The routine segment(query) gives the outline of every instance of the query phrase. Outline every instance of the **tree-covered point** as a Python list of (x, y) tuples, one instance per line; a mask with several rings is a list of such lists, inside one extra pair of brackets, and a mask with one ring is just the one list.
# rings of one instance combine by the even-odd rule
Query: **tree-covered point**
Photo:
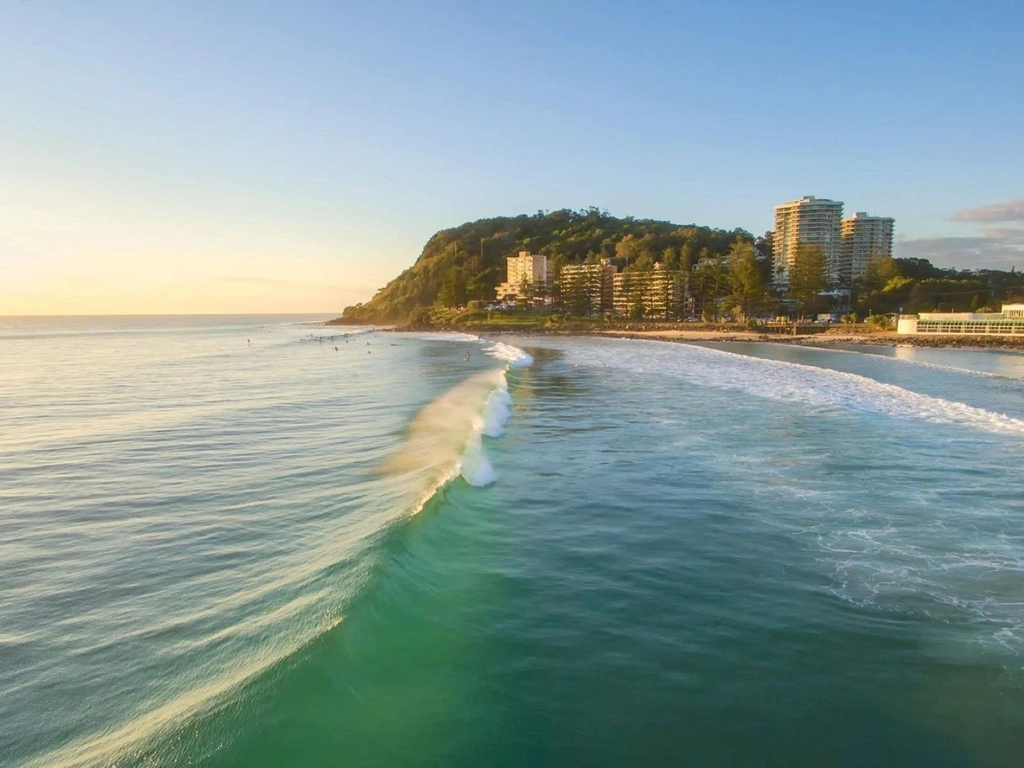
[[(416, 326), (430, 323), (427, 308), (448, 309), (494, 301), (495, 287), (506, 279), (506, 258), (522, 250), (550, 256), (549, 284), (527, 286), (526, 297), (556, 298), (561, 307), (575, 315), (593, 314), (592, 290), (582, 290), (578, 279), (570, 286), (558, 286), (562, 267), (567, 264), (596, 263), (607, 258), (622, 272), (650, 272), (657, 263), (672, 275), (681, 302), (667, 317), (701, 318), (712, 322), (727, 318), (744, 319), (782, 315), (814, 316), (817, 312), (848, 313), (862, 317), (898, 312), (999, 310), (999, 303), (1024, 299), (1024, 275), (1015, 271), (942, 269), (921, 258), (872, 258), (866, 275), (851, 286), (828, 285), (824, 252), (819, 245), (802, 244), (789, 268), (788, 285), (772, 285), (772, 232), (756, 239), (744, 229), (725, 230), (646, 219), (618, 218), (595, 208), (580, 211), (564, 210), (527, 215), (483, 219), (439, 232), (429, 239), (416, 263), (377, 292), (370, 302), (346, 308), (341, 323), (409, 322)], [(630, 303), (630, 316), (663, 315), (639, 299)], [(850, 291), (825, 290), (848, 287)]]
[(472, 300), (493, 301), (496, 286), (506, 279), (506, 258), (522, 250), (551, 256), (552, 279), (556, 279), (562, 265), (610, 260), (620, 269), (648, 269), (657, 261), (668, 269), (690, 271), (703, 261), (725, 259), (736, 242), (753, 243), (755, 238), (743, 229), (726, 230), (647, 219), (619, 218), (593, 207), (582, 211), (562, 210), (525, 215), (483, 219), (438, 232), (429, 239), (415, 264), (383, 287), (369, 302), (346, 308), (343, 317), (346, 322), (404, 322), (415, 309), (432, 305), (461, 306)]

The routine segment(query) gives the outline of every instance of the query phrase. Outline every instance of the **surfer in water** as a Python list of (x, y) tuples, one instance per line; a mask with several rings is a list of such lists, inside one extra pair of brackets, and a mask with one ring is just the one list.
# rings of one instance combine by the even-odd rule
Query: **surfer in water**
[(465, 361), (470, 361), (471, 357), (471, 353), (468, 351), (466, 351), (465, 356)]

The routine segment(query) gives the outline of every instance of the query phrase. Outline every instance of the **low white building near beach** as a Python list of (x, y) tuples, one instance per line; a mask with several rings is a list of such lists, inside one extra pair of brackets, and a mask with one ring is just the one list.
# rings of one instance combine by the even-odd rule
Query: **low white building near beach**
[(1004, 304), (1000, 313), (921, 313), (917, 315), (902, 315), (898, 318), (897, 329), (898, 334), (909, 335), (1024, 335), (1024, 304)]

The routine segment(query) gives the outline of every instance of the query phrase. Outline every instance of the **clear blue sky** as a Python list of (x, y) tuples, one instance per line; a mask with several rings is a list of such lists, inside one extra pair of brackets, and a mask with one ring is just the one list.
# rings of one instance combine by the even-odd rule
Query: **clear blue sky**
[(426, 239), (439, 229), (486, 216), (595, 205), (615, 213), (763, 232), (770, 228), (773, 205), (808, 193), (845, 201), (847, 213), (861, 210), (897, 218), (898, 255), (928, 256), (942, 265), (1024, 268), (1024, 3), (1016, 2), (595, 2), (295, 2), (6, 2), (0, 9), (0, 314), (33, 311), (333, 311), (361, 299), (414, 260)]

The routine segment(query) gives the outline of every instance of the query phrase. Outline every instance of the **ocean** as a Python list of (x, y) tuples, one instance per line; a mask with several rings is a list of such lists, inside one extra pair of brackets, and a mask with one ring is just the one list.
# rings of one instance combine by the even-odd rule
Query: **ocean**
[(319, 317), (0, 318), (0, 766), (416, 766), (827, 765), (1018, 766), (1024, 751), (1024, 356), (1009, 352), (871, 347), (821, 348), (763, 344), (681, 344), (622, 340), (402, 334), (318, 325)]

